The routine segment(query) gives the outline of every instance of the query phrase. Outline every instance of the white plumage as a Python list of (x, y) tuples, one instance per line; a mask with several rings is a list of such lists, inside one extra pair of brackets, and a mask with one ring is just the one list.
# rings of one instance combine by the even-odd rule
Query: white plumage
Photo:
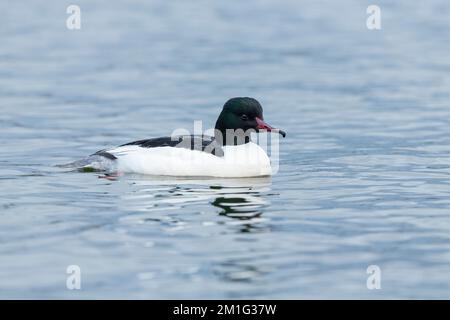
[(156, 175), (183, 176), (202, 176), (225, 177), (246, 177), (267, 176), (271, 175), (272, 171), (269, 158), (264, 150), (258, 145), (252, 142), (235, 146), (223, 146), (224, 156), (220, 157), (202, 151), (173, 147), (162, 147), (146, 148), (135, 145), (128, 145), (115, 148), (106, 151), (116, 157), (116, 170), (120, 172)]

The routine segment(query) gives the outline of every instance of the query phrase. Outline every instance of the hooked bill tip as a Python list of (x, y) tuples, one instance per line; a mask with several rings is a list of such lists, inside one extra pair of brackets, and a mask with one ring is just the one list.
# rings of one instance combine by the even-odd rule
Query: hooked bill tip
[(281, 130), (278, 130), (278, 132), (281, 136), (282, 134), (283, 139), (284, 137), (285, 139), (286, 135), (285, 131)]

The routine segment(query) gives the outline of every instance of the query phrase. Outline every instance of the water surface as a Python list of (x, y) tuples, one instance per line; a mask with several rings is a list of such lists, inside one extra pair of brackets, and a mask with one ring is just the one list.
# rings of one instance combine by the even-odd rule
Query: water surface
[[(359, 1), (151, 1), (77, 1), (82, 11), (82, 30), (68, 31), (65, 26), (67, 1), (31, 2), (3, 1), (0, 55), (0, 298), (450, 298), (450, 93), (450, 43), (449, 6), (447, 1), (434, 0), (421, 4), (404, 1), (377, 1), (382, 10), (382, 31), (368, 31), (365, 24), (367, 3)], [(280, 172), (271, 178), (237, 179), (189, 179), (125, 175), (114, 181), (99, 178), (99, 173), (80, 173), (55, 167), (102, 149), (138, 139), (168, 135), (176, 128), (192, 129), (194, 120), (203, 120), (204, 128), (213, 126), (223, 103), (233, 96), (253, 96), (263, 104), (266, 121), (287, 131), (287, 138), (281, 141)], [(79, 265), (82, 271), (82, 291), (66, 290), (66, 266)], [(382, 290), (367, 290), (367, 266), (377, 264), (382, 270)]]

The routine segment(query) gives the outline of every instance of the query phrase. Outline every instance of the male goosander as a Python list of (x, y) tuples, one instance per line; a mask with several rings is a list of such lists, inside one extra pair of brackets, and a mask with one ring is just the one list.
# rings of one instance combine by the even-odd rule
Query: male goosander
[(122, 173), (135, 173), (156, 175), (179, 176), (244, 177), (270, 176), (272, 172), (269, 158), (264, 150), (250, 139), (251, 132), (258, 132), (262, 130), (276, 132), (285, 137), (285, 132), (270, 126), (263, 119), (263, 111), (259, 102), (253, 98), (243, 97), (229, 99), (223, 107), (215, 125), (214, 136), (198, 135), (191, 135), (164, 137), (135, 141), (110, 149), (100, 150), (78, 164), (85, 169), (112, 170)]

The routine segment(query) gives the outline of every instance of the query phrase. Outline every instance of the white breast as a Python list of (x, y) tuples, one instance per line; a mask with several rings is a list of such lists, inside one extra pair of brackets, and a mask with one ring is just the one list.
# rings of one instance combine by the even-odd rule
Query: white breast
[(203, 176), (226, 177), (245, 177), (266, 176), (271, 175), (272, 171), (269, 158), (263, 149), (255, 143), (252, 142), (237, 146), (223, 146), (224, 156), (220, 157), (205, 152), (174, 147), (166, 147), (144, 148), (133, 145), (124, 146), (109, 150), (107, 151), (117, 157), (117, 170), (123, 172), (157, 175), (184, 176)]

